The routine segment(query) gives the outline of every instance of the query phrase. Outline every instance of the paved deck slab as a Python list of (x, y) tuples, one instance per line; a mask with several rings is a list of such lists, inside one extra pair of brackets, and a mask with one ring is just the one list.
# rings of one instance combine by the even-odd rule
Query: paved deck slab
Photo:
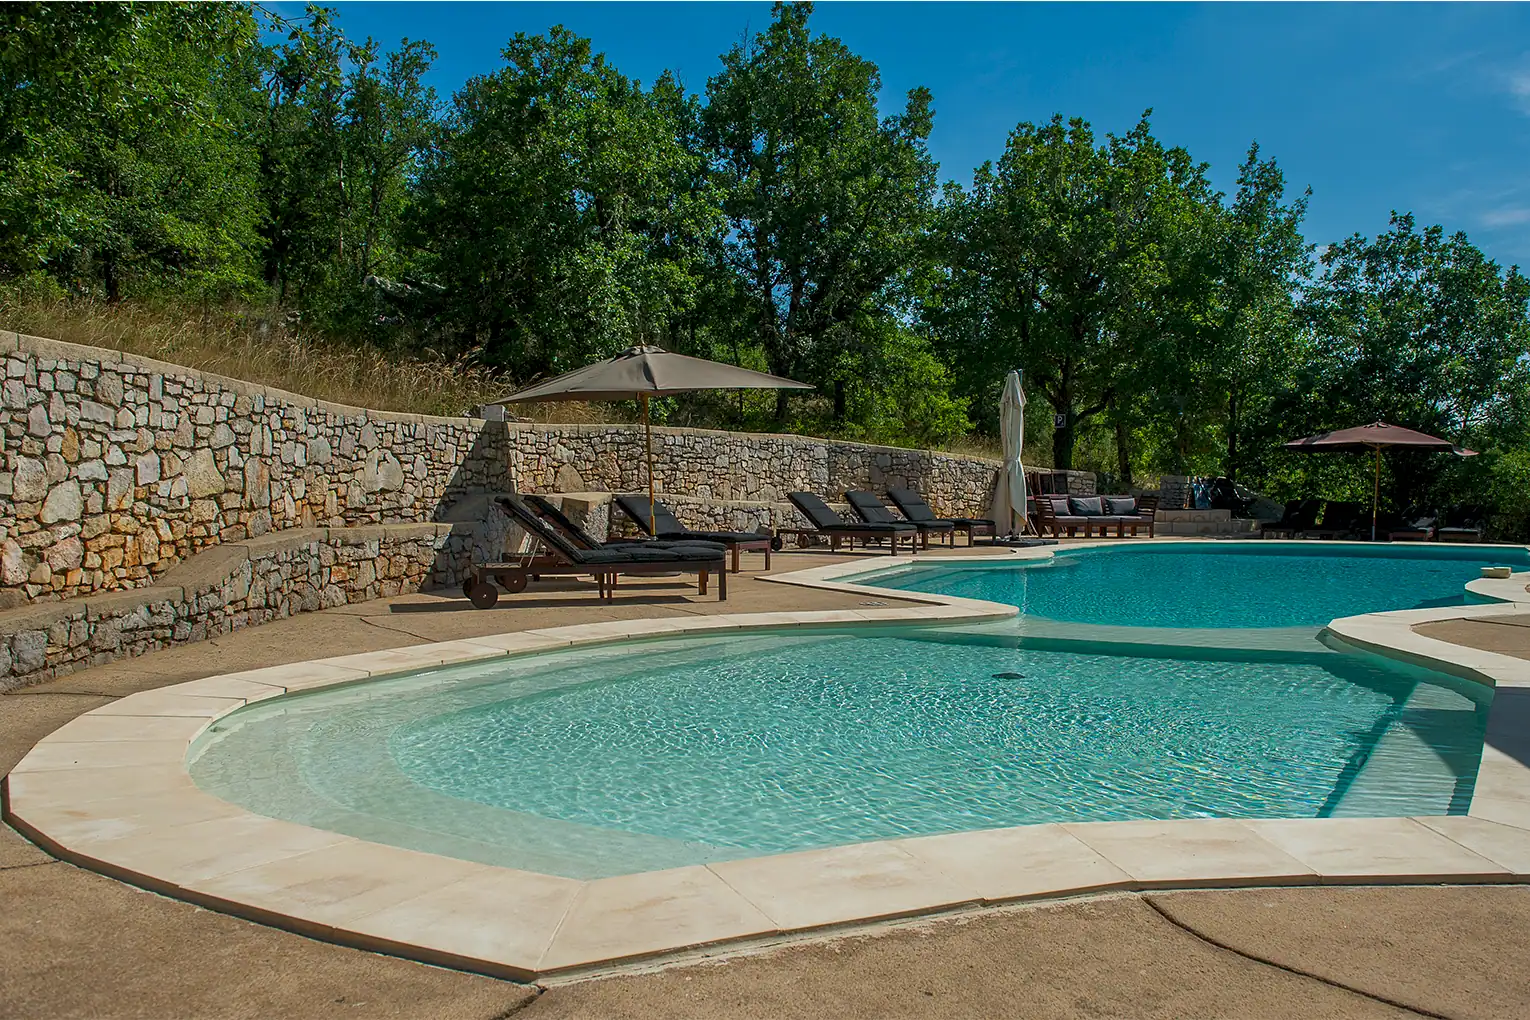
[[(59, 863), (35, 865), (37, 851), (7, 831), (0, 831), (0, 870), (12, 846), (32, 864), (0, 872), (0, 898), (22, 909), (0, 912), (0, 968), (9, 978), (0, 992), (0, 1016), (322, 1016), (338, 1000), (335, 1016), (497, 1016), (529, 1000), (517, 987), (326, 945), (165, 900)], [(884, 939), (858, 939), (781, 949), (811, 957), (803, 968), (782, 965), (777, 953), (731, 961), (706, 996), (694, 981), (701, 970), (685, 969), (583, 985), (584, 990), (622, 986), (621, 1002), (586, 994), (584, 1011), (568, 1012), (571, 988), (555, 987), (525, 1015), (638, 1016), (928, 1016), (941, 988), (953, 989), (948, 1015), (1011, 1015), (1018, 1002), (1033, 1016), (1400, 1016), (1374, 1004), (1292, 976), (1289, 986), (1257, 977), (1229, 978), (1178, 952), (1179, 945), (1203, 945), (1162, 920), (1142, 941), (1174, 950), (1161, 958), (1140, 955), (1132, 945), (1113, 953), (1124, 922), (1100, 903), (1141, 902), (1128, 898), (1047, 907), (1048, 921), (1029, 930), (1037, 946), (1020, 945), (1008, 956), (983, 955), (957, 933), (986, 919), (928, 922), (909, 928), (910, 949), (894, 965), (848, 959), (849, 947)], [(143, 690), (202, 676), (304, 658), (463, 638), (525, 626), (667, 614), (823, 609), (861, 612), (857, 593), (794, 589), (783, 607), (780, 587), (740, 577), (726, 605), (656, 594), (609, 611), (584, 592), (527, 594), (486, 613), (464, 610), (461, 600), (417, 596), (326, 612), (88, 671), (0, 700), (0, 756), (13, 744), (24, 749), (71, 716), (44, 724), (10, 708), (17, 697), (81, 698), (80, 710), (102, 703), (101, 696)], [(1530, 929), (1530, 909), (1497, 886), (1427, 908), (1451, 910), (1464, 931), (1491, 929), (1492, 918)], [(1445, 834), (1479, 855), (1517, 853), (1517, 838), (1479, 825), (1470, 834)], [(1441, 966), (1424, 946), (1399, 943), (1392, 949), (1419, 976)], [(1480, 980), (1506, 989), (1499, 998), (1520, 1003), (1523, 966), (1516, 959), (1508, 975), (1484, 973)], [(248, 984), (236, 966), (228, 978), (216, 968), (235, 941), (243, 958), (260, 962)], [(71, 939), (27, 926), (40, 910), (42, 903)], [(1011, 946), (1022, 923), (1004, 914), (990, 938)], [(124, 919), (110, 902), (121, 895), (156, 907)], [(384, 994), (369, 998), (330, 993), (369, 978)], [(1420, 890), (1299, 890), (1323, 898), (1359, 892), (1405, 897)], [(241, 939), (185, 923), (189, 915), (245, 932)], [(1135, 986), (1132, 967), (1153, 973), (1153, 989)], [(1263, 928), (1281, 931), (1286, 919), (1264, 913)], [(1076, 961), (1061, 951), (1070, 944), (1093, 958)], [(749, 604), (736, 593), (775, 588)], [(421, 973), (440, 979), (414, 986), (404, 976)], [(372, 976), (379, 964), (401, 969), (384, 979)], [(808, 553), (791, 559), (823, 563), (828, 557)], [(1245, 895), (1225, 893), (1173, 894), (1211, 898)], [(1350, 916), (1368, 909), (1349, 902), (1342, 911)], [(751, 970), (752, 959), (772, 960), (770, 967)], [(280, 974), (280, 988), (263, 987), (273, 973)], [(1432, 927), (1415, 924), (1415, 935), (1427, 938)], [(875, 982), (857, 977), (862, 962)], [(217, 952), (199, 952), (209, 939)], [(1489, 923), (1473, 926), (1479, 911)]]

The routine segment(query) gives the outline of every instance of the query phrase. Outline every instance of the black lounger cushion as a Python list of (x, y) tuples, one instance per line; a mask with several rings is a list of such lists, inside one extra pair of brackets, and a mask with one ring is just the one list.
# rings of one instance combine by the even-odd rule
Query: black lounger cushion
[(879, 524), (846, 521), (817, 495), (810, 492), (789, 492), (786, 497), (818, 530), (848, 533), (885, 535), (890, 533), (916, 530), (913, 525), (906, 522)]
[(899, 522), (873, 493), (863, 490), (852, 490), (845, 492), (845, 499), (851, 506), (867, 523), (890, 524)]
[(899, 508), (907, 520), (914, 522), (934, 522), (945, 519), (937, 517), (929, 503), (915, 490), (904, 488), (888, 488), (888, 495)]
[(575, 546), (535, 513), (520, 498), (506, 496), (498, 498), (498, 502), (505, 512), (525, 530), (573, 564), (608, 565), (670, 561), (701, 562), (721, 561), (726, 552), (721, 547), (701, 545), (683, 547), (679, 544), (664, 548), (654, 548), (641, 544), (585, 550)]
[[(654, 501), (652, 505), (654, 532), (663, 539), (671, 541), (708, 542), (729, 545), (750, 542), (769, 541), (769, 536), (761, 533), (697, 530), (688, 528), (662, 503)], [(648, 529), (650, 505), (648, 498), (638, 495), (617, 495), (616, 500), (626, 514), (646, 532)]]

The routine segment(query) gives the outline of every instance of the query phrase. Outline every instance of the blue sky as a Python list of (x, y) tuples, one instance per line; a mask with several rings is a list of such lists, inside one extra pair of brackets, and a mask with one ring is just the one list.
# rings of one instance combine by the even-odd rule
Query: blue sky
[[(932, 89), (936, 116), (930, 147), (946, 178), (966, 182), (977, 165), (998, 157), (1014, 124), (1060, 113), (1085, 117), (1099, 132), (1128, 130), (1142, 110), (1152, 106), (1155, 134), (1211, 164), (1215, 183), (1228, 191), (1251, 139), (1280, 161), (1292, 186), (1314, 188), (1305, 233), (1319, 245), (1358, 232), (1371, 236), (1385, 228), (1390, 209), (1413, 210), (1422, 221), (1462, 230), (1498, 262), (1530, 264), (1530, 4), (1079, 4), (838, 2), (818, 4), (813, 24), (881, 67), (885, 114), (916, 84)], [(393, 47), (403, 37), (428, 39), (441, 54), (430, 80), (444, 98), (471, 76), (496, 69), (504, 43), (516, 32), (539, 33), (558, 22), (591, 39), (626, 75), (650, 82), (665, 68), (676, 70), (690, 90), (702, 93), (722, 51), (769, 22), (770, 3), (341, 3), (336, 4), (345, 32)], [(283, 14), (301, 13), (298, 4), (277, 3)]]

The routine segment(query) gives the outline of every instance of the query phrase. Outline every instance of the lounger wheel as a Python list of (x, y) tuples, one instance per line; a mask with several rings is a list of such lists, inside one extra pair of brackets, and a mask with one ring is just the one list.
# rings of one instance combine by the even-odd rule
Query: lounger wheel
[(528, 585), (529, 579), (527, 574), (517, 573), (499, 577), (499, 583), (508, 593), (515, 594), (525, 591)]
[(473, 584), (468, 596), (474, 606), (479, 609), (488, 609), (493, 607), (499, 599), (498, 589), (491, 583), (486, 581), (478, 581)]
[(462, 581), (461, 587), (464, 597), (471, 599), (473, 589), (478, 582), (474, 576), (470, 575)]
[(772, 551), (779, 552), (784, 549), (784, 541), (782, 537), (778, 535), (772, 537), (770, 543), (770, 547)]

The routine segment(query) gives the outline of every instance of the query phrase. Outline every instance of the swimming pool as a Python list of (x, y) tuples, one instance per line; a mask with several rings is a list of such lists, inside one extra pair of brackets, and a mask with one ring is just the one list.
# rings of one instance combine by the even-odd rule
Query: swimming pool
[(1274, 657), (1166, 648), (1151, 656), (1032, 649), (1007, 625), (955, 629), (810, 630), (677, 638), (559, 652), (313, 692), (249, 706), (219, 721), (191, 748), (190, 771), (198, 786), (254, 812), (411, 849), (576, 878), (590, 878), (880, 839), (1046, 822), (1215, 817), (1322, 817), (1462, 813), (1470, 802), (1491, 691), (1470, 682), (1324, 648)]
[(1521, 547), (1372, 545), (1355, 543), (1273, 542), (1165, 542), (1061, 549), (1051, 558), (1017, 564), (955, 563), (916, 565), (868, 576), (868, 582), (883, 587), (975, 598), (1015, 605), (1028, 617), (1089, 625), (1211, 629), (1320, 628), (1335, 618), (1371, 612), (1465, 604), (1464, 584), (1478, 576), (1483, 565), (1508, 565), (1517, 570), (1530, 570), (1530, 552)]

